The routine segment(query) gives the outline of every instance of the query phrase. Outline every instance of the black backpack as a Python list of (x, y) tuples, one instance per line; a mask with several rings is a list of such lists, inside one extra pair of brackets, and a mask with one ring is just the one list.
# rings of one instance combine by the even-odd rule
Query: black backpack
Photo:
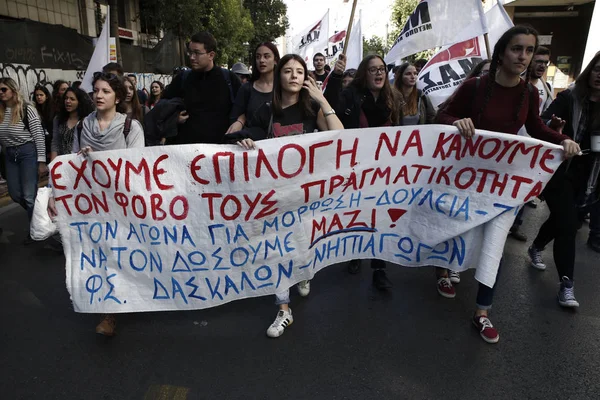
[[(222, 68), (220, 68), (220, 69), (227, 84), (229, 91), (231, 104), (234, 104), (235, 100), (235, 95), (234, 97), (231, 79), (229, 70)], [(188, 69), (182, 72), (181, 86), (179, 90), (184, 91), (185, 85), (185, 81), (189, 75), (189, 74), (193, 71)]]

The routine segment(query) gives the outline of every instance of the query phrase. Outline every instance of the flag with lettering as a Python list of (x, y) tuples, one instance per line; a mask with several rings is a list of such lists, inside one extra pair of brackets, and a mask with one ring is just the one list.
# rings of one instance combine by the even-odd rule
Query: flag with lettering
[(297, 54), (303, 57), (309, 70), (313, 70), (313, 56), (317, 53), (325, 53), (329, 43), (329, 10), (319, 21), (318, 21), (310, 25), (304, 29), (292, 39), (292, 53)]
[[(469, 35), (473, 35), (470, 39), (444, 47), (430, 59), (419, 74), (417, 86), (424, 94), (428, 95), (433, 105), (437, 107), (451, 95), (476, 65), (484, 59), (491, 58), (491, 54), (487, 56), (484, 36), (476, 36), (477, 24), (473, 24), (465, 29)], [(494, 46), (505, 31), (511, 28), (513, 24), (502, 5), (498, 3), (484, 14), (489, 28), (488, 37), (492, 52)]]
[[(424, 50), (459, 42), (481, 35), (488, 32), (481, 0), (421, 0), (414, 11), (409, 17), (390, 51), (385, 58), (387, 64), (399, 63), (402, 58)], [(467, 26), (473, 26), (473, 31), (469, 32), (464, 31)]]

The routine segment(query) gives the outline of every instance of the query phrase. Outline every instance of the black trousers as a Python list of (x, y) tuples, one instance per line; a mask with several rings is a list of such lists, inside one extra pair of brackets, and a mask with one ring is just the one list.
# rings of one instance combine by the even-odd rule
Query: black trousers
[(576, 205), (576, 191), (573, 182), (566, 178), (564, 173), (559, 169), (547, 186), (543, 193), (545, 199), (550, 210), (550, 215), (546, 222), (542, 225), (536, 238), (533, 243), (535, 248), (541, 250), (554, 239), (553, 250), (554, 259), (557, 269), (559, 279), (564, 276), (573, 279), (574, 271), (576, 236), (578, 225), (578, 209)]

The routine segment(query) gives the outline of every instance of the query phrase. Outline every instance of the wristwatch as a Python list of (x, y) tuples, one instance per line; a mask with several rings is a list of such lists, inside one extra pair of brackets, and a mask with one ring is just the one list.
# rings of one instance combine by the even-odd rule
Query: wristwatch
[(326, 117), (330, 115), (335, 115), (336, 113), (334, 109), (332, 109), (329, 111), (324, 113), (323, 115)]

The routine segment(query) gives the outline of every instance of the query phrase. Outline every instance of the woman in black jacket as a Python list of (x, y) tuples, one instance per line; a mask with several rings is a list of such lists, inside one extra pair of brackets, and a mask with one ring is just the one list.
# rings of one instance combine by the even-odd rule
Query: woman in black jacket
[(563, 133), (579, 144), (582, 150), (582, 155), (562, 163), (544, 190), (543, 195), (550, 210), (550, 216), (540, 229), (538, 234), (532, 245), (528, 250), (532, 266), (543, 271), (546, 267), (540, 252), (554, 239), (553, 254), (560, 281), (560, 290), (558, 294), (559, 304), (564, 307), (579, 307), (574, 295), (573, 279), (575, 260), (575, 246), (577, 227), (578, 211), (597, 203), (600, 197), (599, 179), (600, 167), (600, 152), (592, 152), (592, 141), (594, 136), (600, 136), (600, 51), (596, 55), (570, 88), (560, 93), (554, 101), (542, 115), (542, 120), (551, 121), (549, 125), (562, 124), (554, 116), (561, 118), (564, 124)]
[[(356, 72), (354, 79), (347, 88), (342, 90), (342, 76), (345, 65), (337, 64), (326, 86), (325, 96), (334, 108), (342, 123), (346, 129), (391, 126), (401, 126), (401, 106), (399, 93), (390, 83), (388, 79), (386, 65), (383, 59), (376, 55), (369, 55), (362, 60)], [(380, 290), (391, 288), (392, 284), (387, 277), (385, 271), (386, 264), (383, 260), (373, 259), (370, 264), (374, 270), (373, 275), (373, 285)], [(358, 273), (362, 260), (352, 260), (348, 266), (348, 271), (354, 274)]]

